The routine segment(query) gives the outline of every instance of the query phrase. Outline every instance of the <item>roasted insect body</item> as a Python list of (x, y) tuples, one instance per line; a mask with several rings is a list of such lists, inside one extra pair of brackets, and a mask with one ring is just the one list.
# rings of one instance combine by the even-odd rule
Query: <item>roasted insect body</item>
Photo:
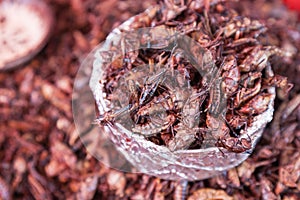
[(268, 109), (269, 103), (273, 95), (271, 94), (266, 93), (265, 95), (264, 93), (257, 96), (252, 99), (242, 107), (238, 110), (241, 113), (249, 115), (257, 115), (263, 112)]
[(142, 91), (141, 96), (139, 100), (139, 105), (142, 105), (150, 101), (156, 90), (159, 84), (161, 84), (163, 82), (165, 70), (163, 70), (163, 71), (150, 77), (147, 77), (145, 81), (144, 86)]
[(229, 37), (234, 36), (235, 39), (239, 39), (243, 34), (255, 33), (254, 36), (257, 36), (263, 32), (266, 31), (264, 24), (263, 24), (257, 20), (252, 20), (246, 17), (239, 17), (235, 18), (234, 18), (232, 22), (227, 24), (222, 30), (224, 34), (225, 37)]
[(151, 136), (157, 134), (171, 126), (176, 120), (175, 116), (171, 115), (169, 115), (167, 116), (162, 114), (154, 117), (152, 117), (150, 118), (150, 122), (148, 123), (143, 124), (139, 125), (138, 124), (133, 127), (132, 130), (133, 131), (137, 133), (141, 134), (145, 136)]
[(258, 94), (260, 92), (261, 88), (261, 78), (262, 74), (259, 72), (255, 73), (249, 73), (248, 75), (244, 76), (241, 77), (241, 81), (240, 85), (243, 87), (238, 91), (236, 96), (235, 107), (239, 107), (242, 104)]
[(224, 92), (224, 96), (225, 94), (226, 98), (231, 97), (237, 90), (239, 86), (240, 76), (240, 72), (238, 66), (237, 68), (237, 63), (236, 59), (232, 56), (230, 56), (226, 59), (225, 59), (224, 63), (222, 66), (222, 70), (224, 71), (222, 74), (222, 80), (223, 78), (222, 85), (222, 89)]
[(106, 125), (107, 124), (112, 125), (117, 118), (122, 116), (123, 113), (124, 115), (124, 113), (129, 111), (131, 107), (131, 105), (127, 105), (129, 106), (120, 109), (115, 112), (106, 112), (102, 115), (99, 115), (96, 120), (96, 122), (97, 122), (102, 125)]
[(253, 71), (251, 70), (262, 71), (267, 66), (268, 60), (270, 56), (276, 55), (284, 57), (290, 57), (291, 55), (291, 53), (282, 51), (282, 50), (276, 47), (272, 46), (263, 47), (261, 46), (256, 46), (251, 52), (251, 54), (246, 57), (240, 66), (239, 66), (241, 71), (246, 72)]
[(267, 86), (271, 86), (274, 85), (282, 90), (286, 94), (292, 89), (293, 85), (292, 83), (288, 83), (287, 77), (284, 77), (279, 75), (275, 75), (275, 76), (267, 78), (263, 80), (264, 84), (269, 85)]
[(197, 134), (201, 134), (204, 130), (203, 128), (199, 128), (199, 124), (200, 108), (205, 98), (205, 91), (198, 93), (194, 90), (195, 91), (186, 102), (184, 106), (183, 107), (181, 115), (181, 120), (177, 126), (175, 126), (176, 134), (167, 144), (168, 148), (172, 151), (189, 148), (188, 147), (197, 139)]
[(236, 138), (230, 137), (228, 138), (221, 138), (216, 142), (216, 146), (225, 148), (226, 149), (231, 152), (240, 153), (244, 152), (251, 149), (251, 139), (241, 138)]

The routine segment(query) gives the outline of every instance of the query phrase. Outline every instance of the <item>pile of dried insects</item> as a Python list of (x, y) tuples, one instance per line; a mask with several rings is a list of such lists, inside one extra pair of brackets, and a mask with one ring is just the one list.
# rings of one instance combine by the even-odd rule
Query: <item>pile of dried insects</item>
[[(184, 149), (193, 149), (206, 148), (215, 146), (226, 149), (231, 152), (240, 153), (250, 150), (252, 146), (251, 138), (247, 134), (247, 128), (251, 126), (255, 117), (266, 111), (274, 99), (274, 95), (270, 93), (269, 88), (276, 86), (287, 92), (291, 89), (292, 85), (288, 83), (287, 78), (278, 75), (274, 75), (269, 58), (274, 56), (281, 57), (288, 57), (292, 55), (274, 46), (268, 46), (261, 42), (267, 29), (263, 22), (238, 15), (236, 11), (230, 8), (223, 1), (214, 1), (209, 4), (204, 4), (199, 1), (165, 1), (134, 18), (129, 28), (142, 30), (140, 36), (128, 34), (120, 45), (120, 49), (127, 47), (132, 51), (123, 51), (124, 55), (107, 63), (104, 74), (106, 79), (100, 81), (107, 99), (110, 103), (111, 110), (98, 116), (98, 122), (103, 125), (112, 125), (117, 121), (136, 134), (140, 134), (157, 145), (165, 145), (172, 151)], [(111, 56), (106, 51), (102, 58)], [(181, 37), (185, 36), (192, 39), (187, 41)], [(125, 113), (131, 117), (124, 117)], [(130, 91), (126, 95), (124, 91)]]

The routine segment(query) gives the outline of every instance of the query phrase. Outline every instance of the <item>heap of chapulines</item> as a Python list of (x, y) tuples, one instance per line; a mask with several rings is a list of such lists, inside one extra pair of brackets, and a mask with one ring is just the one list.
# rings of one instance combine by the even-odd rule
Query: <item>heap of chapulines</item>
[[(300, 180), (300, 125), (300, 26), (298, 16), (285, 8), (281, 0), (244, 0), (212, 6), (207, 16), (213, 36), (202, 34), (205, 29), (201, 29), (202, 37), (197, 39), (198, 43), (211, 52), (219, 52), (227, 60), (236, 60), (238, 68), (248, 55), (253, 54), (257, 44), (264, 46), (276, 45), (281, 48), (296, 53), (290, 58), (274, 56), (269, 60), (275, 73), (286, 76), (295, 85), (288, 95), (284, 95), (288, 88), (285, 78), (267, 79), (263, 70), (262, 87), (274, 84), (276, 79), (282, 84), (282, 89), (278, 88), (273, 121), (267, 126), (253, 153), (240, 165), (209, 179), (182, 184), (139, 173), (127, 173), (108, 168), (87, 152), (94, 144), (83, 143), (76, 130), (72, 114), (71, 100), (73, 83), (83, 55), (90, 51), (110, 33), (113, 26), (135, 15), (150, 6), (155, 4), (155, 0), (141, 1), (128, 0), (116, 1), (98, 1), (94, 0), (78, 1), (52, 0), (51, 5), (58, 19), (52, 38), (44, 50), (22, 68), (10, 72), (0, 73), (0, 148), (0, 199), (166, 199), (183, 199), (184, 191), (188, 200), (209, 198), (222, 199), (245, 199), (249, 200), (268, 199), (299, 200)], [(229, 32), (220, 35), (223, 40), (217, 39), (216, 30), (221, 30), (215, 24), (223, 24), (219, 27), (248, 18), (237, 16), (246, 16), (258, 20), (266, 25), (267, 29), (248, 31), (240, 25), (236, 24), (233, 35), (228, 36)], [(155, 17), (136, 20), (137, 27), (163, 24), (164, 19), (170, 22), (183, 21), (188, 9), (183, 9), (181, 16), (169, 20), (163, 11)], [(205, 128), (208, 103), (210, 92), (202, 88), (205, 99), (202, 104), (199, 122), (204, 134), (209, 135)], [(107, 71), (107, 79), (111, 79), (110, 83), (121, 82), (126, 78), (131, 79), (127, 69), (119, 68), (125, 75), (110, 67), (111, 72)], [(166, 81), (162, 80), (151, 100), (152, 101), (160, 95), (168, 95)], [(132, 91), (137, 97), (132, 96), (130, 103), (134, 104), (134, 98), (139, 100), (144, 87), (144, 79)], [(187, 83), (191, 79), (198, 80), (199, 86), (192, 82), (189, 91), (196, 89), (201, 90), (203, 77), (182, 79)], [(163, 146), (166, 135), (160, 134), (146, 137)], [(237, 38), (250, 38), (256, 42), (249, 42), (240, 46), (232, 46)], [(79, 106), (82, 112), (95, 112), (90, 102), (85, 102)], [(111, 90), (107, 80), (106, 87), (109, 98), (113, 98), (117, 87), (113, 85)], [(196, 8), (195, 12), (198, 23), (206, 17), (201, 15), (203, 8)], [(231, 121), (230, 117), (234, 103), (227, 103), (227, 122)], [(163, 53), (156, 49), (146, 52), (140, 51), (148, 56)], [(112, 159), (119, 158), (110, 151), (101, 152), (102, 156), (109, 155)], [(219, 69), (223, 60), (212, 54), (216, 58), (214, 65)], [(181, 67), (176, 65), (174, 74), (183, 77), (184, 71), (180, 73)], [(179, 115), (172, 113), (179, 120), (171, 126), (176, 127), (183, 115), (175, 110)], [(161, 70), (146, 75), (154, 78), (159, 76)], [(162, 57), (177, 57), (169, 51)], [(227, 101), (236, 102), (236, 93)], [(142, 70), (135, 65), (135, 75)], [(133, 110), (134, 118), (142, 107), (137, 110)], [(228, 10), (232, 6), (239, 14)], [(245, 88), (239, 84), (237, 92)], [(231, 138), (238, 138), (230, 130)], [(159, 57), (152, 62), (157, 66)], [(195, 31), (188, 35), (201, 35)], [(185, 58), (180, 62), (189, 62), (190, 59)], [(196, 6), (194, 0), (188, 7)], [(106, 119), (114, 116), (108, 112)], [(233, 114), (239, 116), (236, 112), (240, 109), (235, 109)], [(122, 122), (123, 117), (114, 120)], [(114, 123), (113, 117), (107, 122)], [(180, 106), (180, 102), (176, 102), (174, 106)], [(235, 132), (239, 137), (238, 126)], [(81, 96), (72, 96), (78, 100)], [(148, 65), (150, 60), (143, 60)], [(85, 120), (90, 126), (90, 119)], [(176, 24), (171, 26), (180, 29)], [(212, 144), (217, 143), (217, 137)], [(179, 132), (173, 131), (175, 136)], [(255, 37), (258, 30), (259, 35)], [(116, 110), (111, 111), (116, 114)], [(243, 135), (246, 140), (247, 135)]]
[[(172, 151), (191, 148), (206, 148), (212, 146), (223, 147), (229, 151), (239, 153), (247, 151), (251, 148), (251, 140), (249, 136), (240, 138), (242, 134), (248, 134), (244, 130), (252, 124), (254, 117), (267, 110), (273, 94), (269, 93), (269, 87), (280, 86), (287, 93), (291, 87), (286, 78), (273, 73), (269, 57), (274, 56), (288, 57), (292, 55), (274, 46), (263, 45), (259, 39), (265, 35), (266, 27), (262, 22), (238, 15), (233, 9), (226, 8), (221, 2), (207, 8), (191, 4), (178, 4), (164, 4), (159, 7), (153, 7), (147, 14), (139, 15), (131, 25), (132, 30), (139, 28), (152, 27), (154, 31), (158, 28), (166, 31), (169, 36), (168, 41), (161, 39), (154, 32), (148, 39), (143, 36), (137, 40), (140, 48), (134, 51), (126, 52), (123, 58), (114, 61), (104, 68), (106, 77), (102, 81), (107, 98), (113, 105), (112, 110), (99, 116), (98, 122), (112, 125), (116, 120), (134, 133), (143, 135), (149, 140), (159, 145), (165, 145)], [(129, 103), (125, 106), (121, 106), (119, 98), (120, 94), (115, 94), (117, 88), (126, 86), (129, 93)], [(129, 112), (134, 123), (126, 127), (126, 117), (122, 119), (122, 115)], [(186, 36), (192, 38), (196, 42), (187, 42), (179, 36)]]

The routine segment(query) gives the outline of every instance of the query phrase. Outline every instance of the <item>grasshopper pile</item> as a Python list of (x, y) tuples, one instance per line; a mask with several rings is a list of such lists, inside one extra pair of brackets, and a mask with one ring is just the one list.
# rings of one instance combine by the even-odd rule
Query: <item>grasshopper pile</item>
[[(111, 109), (104, 113), (100, 113), (97, 120), (101, 125), (113, 126), (115, 122), (119, 123), (135, 134), (141, 134), (148, 140), (158, 145), (165, 145), (172, 151), (187, 149), (203, 149), (211, 147), (218, 147), (221, 151), (225, 150), (230, 152), (241, 153), (251, 151), (253, 146), (251, 138), (247, 134), (247, 130), (253, 123), (255, 117), (265, 112), (276, 97), (269, 90), (275, 86), (279, 87), (286, 93), (293, 86), (287, 82), (287, 78), (273, 74), (270, 57), (288, 57), (292, 55), (280, 49), (262, 42), (267, 29), (262, 22), (238, 15), (235, 10), (228, 8), (226, 4), (215, 0), (209, 5), (202, 4), (197, 1), (181, 2), (175, 3), (166, 0), (161, 4), (134, 18), (130, 26), (131, 30), (151, 27), (147, 34), (141, 33), (141, 37), (130, 38), (131, 43), (120, 44), (120, 49), (127, 47), (133, 50), (124, 52), (122, 57), (115, 58), (104, 67), (104, 75), (105, 79), (100, 81)], [(183, 36), (191, 38), (194, 42), (186, 42), (179, 38)], [(106, 52), (101, 55), (104, 60), (110, 54)], [(123, 37), (134, 36), (128, 34)], [(113, 48), (111, 52), (117, 51)]]

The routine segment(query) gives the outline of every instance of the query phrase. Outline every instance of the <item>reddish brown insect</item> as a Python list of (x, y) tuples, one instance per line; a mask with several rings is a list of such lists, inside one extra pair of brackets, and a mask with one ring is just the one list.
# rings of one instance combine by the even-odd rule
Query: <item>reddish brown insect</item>
[(118, 110), (114, 112), (112, 111), (105, 112), (104, 114), (98, 116), (96, 120), (96, 122), (100, 125), (112, 125), (118, 117), (120, 117), (127, 112), (128, 112), (134, 107), (131, 104)]
[(143, 124), (137, 124), (131, 129), (136, 133), (137, 133), (141, 134), (145, 136), (151, 136), (157, 134), (171, 126), (176, 120), (176, 117), (173, 115), (163, 115), (166, 113), (163, 113), (159, 116), (155, 116), (149, 119), (151, 121)]
[(182, 109), (181, 115), (182, 119), (181, 120), (175, 127), (176, 131), (176, 135), (171, 139), (167, 146), (172, 151), (178, 150), (181, 149), (186, 149), (197, 139), (196, 137), (197, 133), (198, 133), (205, 130), (206, 132), (206, 128), (200, 128), (198, 127), (199, 123), (199, 119), (200, 107), (205, 99), (207, 91), (206, 90), (199, 92), (198, 91), (194, 89), (192, 93), (185, 103), (185, 104)]
[(241, 38), (241, 36), (250, 32), (255, 31), (256, 33), (256, 35), (258, 35), (262, 33), (266, 30), (265, 26), (257, 20), (252, 20), (246, 17), (241, 17), (243, 18), (234, 18), (234, 20), (230, 23), (227, 24), (223, 29), (224, 36), (227, 38), (233, 36), (236, 40), (240, 38)]
[(247, 101), (259, 93), (261, 89), (261, 78), (262, 74), (260, 72), (256, 72), (254, 73), (250, 73), (245, 75), (241, 77), (241, 82), (239, 83), (243, 86), (242, 87), (237, 93), (236, 97), (236, 101), (234, 102), (235, 106), (235, 107), (239, 107), (239, 106)]
[(239, 69), (237, 66), (237, 62), (234, 56), (228, 56), (225, 60), (225, 61), (222, 67), (223, 72), (222, 75), (223, 80), (221, 85), (222, 89), (224, 92), (224, 94), (228, 97), (232, 96), (237, 90), (239, 85), (240, 75)]
[(248, 72), (253, 70), (262, 71), (268, 64), (268, 60), (270, 56), (276, 55), (284, 57), (291, 57), (292, 55), (291, 53), (287, 52), (285, 52), (277, 47), (273, 46), (268, 46), (264, 47), (260, 46), (256, 46), (252, 51), (244, 60), (239, 66), (241, 71), (244, 72)]
[(174, 108), (174, 104), (172, 100), (169, 96), (167, 92), (163, 92), (161, 95), (157, 96), (154, 97), (152, 101), (140, 108), (137, 113), (138, 116), (151, 115), (152, 115), (155, 113), (166, 111), (171, 109)]
[(250, 136), (248, 139), (244, 138), (238, 138), (230, 137), (228, 138), (219, 138), (215, 145), (218, 147), (222, 147), (226, 149), (231, 152), (240, 153), (244, 152), (251, 149), (252, 145)]
[(143, 105), (150, 101), (158, 87), (163, 81), (164, 79), (164, 75), (166, 71), (167, 70), (163, 70), (157, 74), (154, 75), (146, 78), (139, 101), (139, 105)]
[(292, 83), (288, 83), (287, 79), (288, 78), (283, 76), (277, 75), (274, 76), (263, 80), (264, 83), (269, 86), (275, 86), (283, 90), (284, 93), (286, 94), (292, 89), (293, 85)]
[(243, 115), (229, 115), (229, 117), (225, 117), (228, 119), (228, 124), (233, 128), (239, 130), (243, 127), (245, 127), (246, 130), (247, 128), (247, 123), (249, 120), (247, 116)]
[(260, 114), (268, 109), (268, 108), (270, 101), (271, 100), (273, 95), (268, 93), (261, 93), (263, 94), (259, 94), (253, 98), (238, 110), (238, 112), (248, 115), (255, 115)]

